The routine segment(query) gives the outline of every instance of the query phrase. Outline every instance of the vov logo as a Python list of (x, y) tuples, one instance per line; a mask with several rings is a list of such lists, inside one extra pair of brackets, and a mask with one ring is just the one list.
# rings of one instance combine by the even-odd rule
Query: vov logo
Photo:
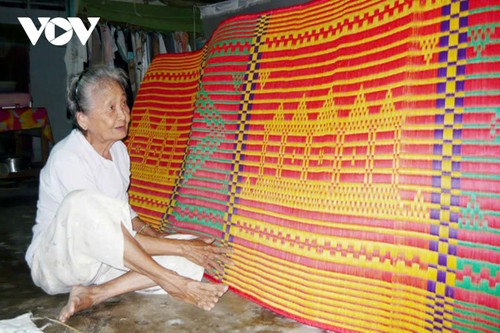
[[(88, 19), (90, 26), (88, 30), (81, 19), (77, 17), (70, 17), (66, 18), (56, 17), (51, 19), (50, 17), (39, 17), (38, 19), (40, 26), (38, 30), (30, 17), (18, 17), (18, 19), (26, 33), (32, 44), (35, 45), (44, 31), (45, 33), (45, 37), (52, 45), (59, 46), (67, 44), (71, 39), (73, 35), (73, 32), (75, 32), (80, 41), (84, 46), (97, 24), (100, 18), (98, 17), (89, 17)], [(65, 32), (56, 37), (56, 26)]]

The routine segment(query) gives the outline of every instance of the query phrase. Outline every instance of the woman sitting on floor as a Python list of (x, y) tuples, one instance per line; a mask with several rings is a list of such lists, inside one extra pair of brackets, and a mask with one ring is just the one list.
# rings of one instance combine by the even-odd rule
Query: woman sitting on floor
[(41, 171), (36, 223), (33, 229), (33, 238), (26, 255), (34, 283), (49, 294), (70, 293), (68, 302), (61, 311), (59, 319), (64, 322), (75, 313), (112, 297), (129, 292), (158, 286), (172, 296), (206, 310), (212, 309), (218, 300), (227, 290), (227, 285), (201, 282), (204, 270), (222, 270), (221, 264), (227, 263), (228, 248), (213, 246), (213, 239), (205, 238), (182, 240), (163, 238), (140, 219), (131, 208), (128, 201), (130, 166), (129, 156), (122, 140), (127, 136), (130, 116), (126, 93), (127, 79), (122, 70), (98, 67), (84, 71), (70, 82), (67, 95), (68, 107), (73, 116), (76, 129), (54, 147), (45, 167)]

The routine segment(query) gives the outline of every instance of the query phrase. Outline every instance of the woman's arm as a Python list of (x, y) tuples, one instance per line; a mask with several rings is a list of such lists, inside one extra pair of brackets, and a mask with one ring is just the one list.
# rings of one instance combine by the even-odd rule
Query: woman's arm
[(138, 233), (135, 238), (147, 253), (152, 256), (159, 255), (166, 255), (181, 256), (203, 267), (210, 272), (213, 268), (222, 274), (223, 271), (223, 264), (233, 264), (228, 255), (234, 251), (231, 248), (218, 246), (214, 245), (215, 238), (203, 237), (187, 240), (152, 237)]
[(150, 236), (153, 237), (161, 237), (164, 235), (153, 228), (147, 223), (146, 223), (138, 216), (137, 216), (132, 219), (132, 224), (133, 230), (137, 232), (137, 234)]

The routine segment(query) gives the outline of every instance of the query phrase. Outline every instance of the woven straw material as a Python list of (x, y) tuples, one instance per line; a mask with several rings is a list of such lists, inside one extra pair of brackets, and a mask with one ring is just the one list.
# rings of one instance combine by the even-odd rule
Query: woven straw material
[(188, 141), (192, 121), (194, 101), (198, 88), (201, 70), (200, 61), (202, 57), (202, 53), (192, 53), (181, 56), (177, 55), (159, 56), (151, 65), (142, 82), (134, 103), (131, 119), (132, 123), (127, 141), (128, 148), (131, 159), (131, 172), (132, 176), (129, 194), (131, 205), (144, 221), (158, 228), (162, 217), (173, 193), (180, 171)]
[[(233, 18), (224, 22), (200, 52), (183, 57), (162, 57), (156, 60), (139, 92), (131, 138), (132, 172), (131, 196), (137, 210), (170, 234), (188, 232), (217, 237), (218, 243), (234, 247), (234, 264), (212, 278), (228, 283), (233, 290), (270, 309), (304, 323), (339, 332), (500, 332), (500, 7), (496, 1), (331, 0), (317, 1), (286, 9)], [(150, 91), (166, 85), (165, 95), (185, 96), (186, 104)], [(163, 139), (169, 134), (179, 139)]]

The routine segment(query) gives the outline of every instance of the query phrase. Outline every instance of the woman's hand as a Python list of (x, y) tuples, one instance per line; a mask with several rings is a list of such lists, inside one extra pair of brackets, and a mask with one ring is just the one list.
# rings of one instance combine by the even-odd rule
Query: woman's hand
[(223, 273), (223, 265), (234, 264), (227, 256), (233, 252), (232, 248), (216, 246), (214, 243), (215, 238), (205, 237), (200, 237), (195, 239), (183, 241), (182, 252), (182, 256), (191, 261), (203, 267), (210, 272), (214, 269), (221, 274)]
[[(143, 233), (137, 233), (136, 238), (139, 243), (148, 254), (154, 256), (158, 255), (177, 256), (181, 256), (202, 267), (209, 272), (216, 271), (222, 274), (224, 265), (233, 265), (233, 261), (228, 256), (233, 253), (233, 249), (228, 247), (214, 245), (215, 238), (209, 237), (197, 237), (193, 235), (185, 235), (189, 238), (181, 237), (170, 237), (157, 232), (155, 237), (150, 237)], [(139, 231), (142, 225), (138, 224), (143, 221), (134, 219), (134, 230)], [(143, 231), (147, 229), (155, 230), (149, 227), (145, 227)], [(173, 236), (179, 236), (179, 234), (174, 234)]]

